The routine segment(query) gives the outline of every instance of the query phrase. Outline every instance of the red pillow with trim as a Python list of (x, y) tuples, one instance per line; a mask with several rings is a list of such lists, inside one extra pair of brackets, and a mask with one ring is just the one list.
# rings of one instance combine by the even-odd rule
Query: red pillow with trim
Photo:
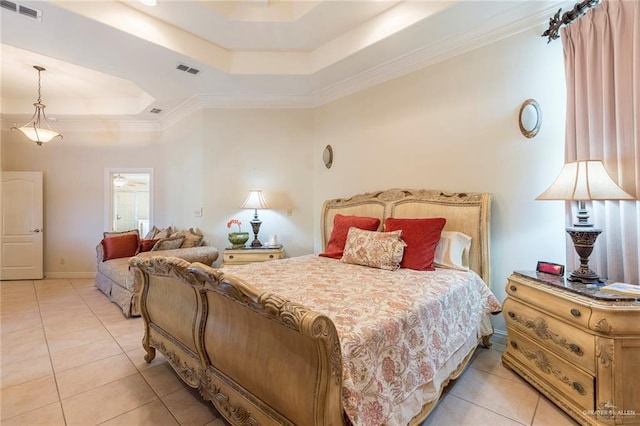
[(401, 264), (402, 268), (424, 271), (431, 271), (435, 270), (433, 264), (437, 245), (441, 237), (442, 230), (446, 223), (446, 218), (387, 218), (385, 221), (385, 232), (389, 232), (398, 230), (402, 230), (402, 238), (407, 244)]
[(355, 216), (336, 214), (334, 217), (333, 228), (328, 242), (325, 251), (318, 256), (320, 256), (338, 259), (342, 258), (349, 228), (353, 227), (364, 230), (371, 231), (376, 231), (380, 224), (380, 219), (369, 217)]
[(140, 240), (138, 252), (136, 254), (138, 253), (151, 251), (151, 250), (154, 246), (160, 239), (142, 239), (144, 240)]
[(139, 244), (138, 234), (125, 234), (125, 235), (109, 237), (102, 240), (103, 252), (104, 252), (103, 261), (119, 258), (135, 256), (138, 250)]

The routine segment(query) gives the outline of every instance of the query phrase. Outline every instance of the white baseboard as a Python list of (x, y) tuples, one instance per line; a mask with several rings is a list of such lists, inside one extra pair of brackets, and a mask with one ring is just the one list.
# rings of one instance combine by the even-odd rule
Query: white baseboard
[(505, 345), (506, 345), (507, 341), (507, 335), (506, 331), (502, 330), (494, 329), (494, 333), (491, 338), (492, 341)]
[(95, 279), (96, 275), (96, 272), (45, 272), (45, 279)]

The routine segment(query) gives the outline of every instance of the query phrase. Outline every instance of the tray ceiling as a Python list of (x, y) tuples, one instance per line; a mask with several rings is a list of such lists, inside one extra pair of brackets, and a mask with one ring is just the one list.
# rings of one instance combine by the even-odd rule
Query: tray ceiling
[(11, 2), (37, 12), (38, 19), (0, 8), (0, 33), (2, 62), (1, 83), (3, 124), (32, 114), (37, 88), (37, 73), (32, 67), (37, 64), (48, 69), (42, 73), (42, 96), (49, 117), (55, 117), (62, 128), (73, 123), (110, 120), (146, 123), (161, 127), (169, 125), (196, 109), (205, 107), (296, 108), (313, 107), (535, 26), (543, 30), (548, 17), (567, 2), (534, 0), (528, 1), (399, 1), (355, 0), (285, 1), (263, 0), (230, 1), (158, 0), (157, 6), (145, 6), (140, 1), (60, 0)]

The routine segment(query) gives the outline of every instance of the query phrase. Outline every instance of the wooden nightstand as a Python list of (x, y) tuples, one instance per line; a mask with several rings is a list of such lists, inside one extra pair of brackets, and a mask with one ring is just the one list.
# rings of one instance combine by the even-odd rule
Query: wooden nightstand
[(225, 248), (223, 255), (223, 261), (222, 266), (227, 266), (238, 265), (281, 259), (285, 257), (284, 253), (284, 249), (282, 245), (276, 245), (274, 246), (265, 246), (256, 248), (248, 247), (236, 249), (230, 248)]
[(567, 281), (563, 278), (543, 273), (517, 271), (509, 277), (506, 288), (508, 296), (503, 305), (503, 313), (507, 327), (507, 349), (502, 358), (503, 364), (513, 370), (581, 424), (592, 425), (640, 424), (640, 301), (630, 297), (600, 292), (597, 287)]

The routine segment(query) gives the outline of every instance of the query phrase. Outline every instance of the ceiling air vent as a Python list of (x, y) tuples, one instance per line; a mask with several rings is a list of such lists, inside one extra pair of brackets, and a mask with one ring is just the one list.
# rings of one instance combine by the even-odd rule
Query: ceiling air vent
[(8, 1), (9, 0), (1, 0), (0, 5), (1, 7), (9, 10), (15, 12), (17, 12), (17, 8), (18, 8), (16, 3)]
[(29, 17), (41, 21), (42, 17), (42, 11), (38, 10), (19, 4), (19, 3), (7, 0), (0, 0), (0, 6), (5, 9), (18, 13), (24, 16)]
[(160, 114), (158, 113), (162, 112), (162, 109), (154, 108), (153, 107), (150, 111), (150, 113), (156, 114)]
[(201, 70), (196, 69), (182, 63), (178, 63), (176, 67), (176, 69), (180, 70), (181, 71), (186, 72), (193, 75), (197, 75), (200, 71)]

